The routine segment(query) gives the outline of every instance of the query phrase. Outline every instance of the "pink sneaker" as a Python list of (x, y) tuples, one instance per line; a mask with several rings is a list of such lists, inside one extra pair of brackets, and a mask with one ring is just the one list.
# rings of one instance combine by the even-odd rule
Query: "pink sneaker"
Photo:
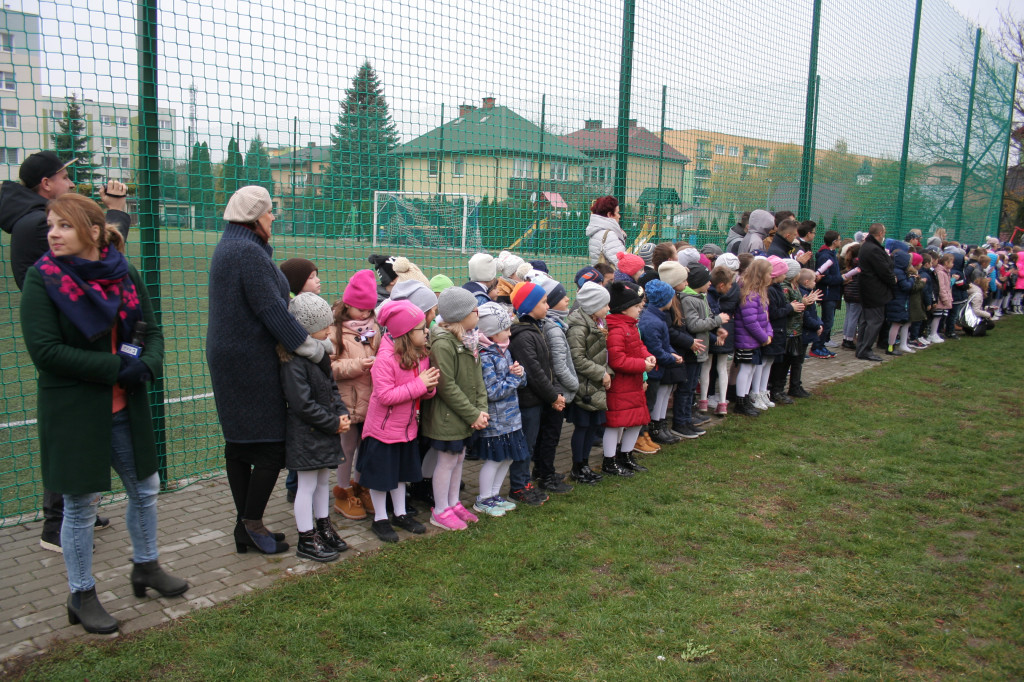
[(699, 412), (706, 413), (708, 409), (708, 400), (699, 400), (697, 408)]
[(439, 513), (432, 507), (430, 523), (445, 530), (462, 530), (467, 528), (467, 524), (456, 516), (453, 508), (446, 509)]
[(479, 521), (478, 517), (463, 506), (462, 502), (459, 502), (451, 508), (459, 519), (467, 524), (471, 522), (474, 523)]
[(715, 412), (716, 416), (726, 416), (728, 413), (728, 401), (722, 401), (718, 403)]

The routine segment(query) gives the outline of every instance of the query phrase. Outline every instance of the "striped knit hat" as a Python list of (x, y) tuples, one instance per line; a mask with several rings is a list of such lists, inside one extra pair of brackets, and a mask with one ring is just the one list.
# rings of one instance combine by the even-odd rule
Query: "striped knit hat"
[(513, 289), (511, 298), (512, 304), (517, 314), (521, 316), (528, 314), (543, 300), (547, 297), (543, 287), (531, 282), (521, 282)]

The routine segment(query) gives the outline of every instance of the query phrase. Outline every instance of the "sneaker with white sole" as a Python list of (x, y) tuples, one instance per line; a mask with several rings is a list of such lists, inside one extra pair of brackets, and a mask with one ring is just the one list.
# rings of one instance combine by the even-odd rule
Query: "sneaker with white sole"
[(496, 502), (497, 506), (507, 512), (515, 510), (517, 508), (517, 504), (499, 495), (492, 498)]
[(944, 339), (937, 334), (930, 334), (926, 339), (931, 343), (943, 343)]
[(478, 498), (473, 505), (473, 509), (478, 512), (485, 515), (495, 517), (500, 517), (505, 515), (505, 510), (499, 506), (494, 497), (484, 499)]

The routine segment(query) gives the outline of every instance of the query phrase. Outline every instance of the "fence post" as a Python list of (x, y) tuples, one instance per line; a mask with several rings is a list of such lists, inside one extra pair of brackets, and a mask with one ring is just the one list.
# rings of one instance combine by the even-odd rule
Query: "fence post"
[(541, 202), (543, 198), (542, 181), (543, 164), (544, 142), (544, 132), (546, 121), (546, 94), (542, 95), (540, 126), (536, 194), (534, 205), (534, 233), (533, 245), (535, 254), (539, 255), (541, 247), (540, 234), (540, 212)]
[(955, 227), (954, 239), (959, 242), (961, 238), (963, 215), (963, 207), (965, 196), (965, 187), (968, 174), (967, 166), (969, 159), (969, 153), (971, 137), (971, 128), (973, 120), (973, 108), (975, 96), (980, 48), (981, 44), (982, 32), (980, 28), (976, 30), (976, 36), (973, 60), (971, 83), (968, 104), (965, 135), (965, 140), (961, 166), (961, 175), (957, 190), (955, 217)]
[(664, 153), (665, 142), (664, 137), (666, 130), (665, 126), (666, 110), (667, 86), (663, 84), (662, 93), (660, 131), (659, 155), (658, 174), (658, 194), (656, 200), (656, 225), (657, 233), (654, 238), (655, 243), (661, 239), (662, 206), (662, 189), (663, 175)]
[(816, 94), (818, 41), (820, 29), (821, 7), (821, 0), (815, 0), (813, 9), (812, 30), (810, 50), (808, 79), (805, 108), (805, 122), (801, 169), (798, 210), (797, 214), (799, 219), (809, 219), (812, 190), (812, 175), (814, 158), (813, 149), (816, 143), (814, 137), (815, 102)]
[[(141, 248), (141, 276), (150, 296), (157, 323), (162, 325), (160, 286), (160, 239), (158, 224), (160, 180), (159, 135), (157, 100), (157, 0), (138, 0), (138, 39), (139, 121), (138, 125), (139, 159), (136, 187), (138, 199), (139, 228)], [(162, 487), (167, 484), (166, 434), (163, 375), (156, 378), (151, 387), (150, 398), (153, 411), (159, 471)]]
[(624, 7), (622, 33), (620, 71), (618, 119), (614, 185), (613, 194), (624, 207), (626, 203), (626, 195), (628, 164), (629, 123), (635, 14), (635, 0), (624, 0)]
[[(996, 213), (996, 221), (994, 235), (1002, 241), (1000, 237), (1000, 231), (1003, 209), (1003, 202), (1006, 192), (1006, 181), (1009, 152), (1011, 144), (1013, 129), (1013, 117), (1015, 105), (1016, 88), (1018, 73), (1018, 66), (1015, 62), (1013, 65), (1013, 75), (1010, 87), (1009, 108), (1007, 123), (1007, 128), (1008, 134), (1000, 168), (1003, 176), (999, 198), (999, 207)], [(1007, 226), (1012, 228), (1012, 223)]]
[(905, 233), (902, 229), (904, 201), (909, 149), (910, 128), (912, 115), (913, 100), (922, 11), (922, 0), (917, 0), (916, 4), (914, 25), (908, 82), (904, 132), (898, 183), (895, 222), (894, 229), (899, 236)]

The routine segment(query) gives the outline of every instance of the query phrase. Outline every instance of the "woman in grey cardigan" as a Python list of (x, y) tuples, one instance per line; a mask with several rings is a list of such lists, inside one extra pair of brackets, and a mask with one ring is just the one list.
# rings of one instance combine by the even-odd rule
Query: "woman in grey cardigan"
[(264, 553), (278, 553), (289, 549), (283, 535), (271, 533), (263, 523), (262, 516), (285, 459), (286, 404), (280, 381), (276, 347), (279, 342), (286, 350), (317, 362), (334, 351), (330, 342), (313, 339), (288, 312), (289, 289), (287, 279), (272, 260), (271, 227), (274, 220), (272, 200), (266, 189), (256, 186), (241, 187), (228, 201), (224, 216), (227, 225), (210, 261), (209, 307), (206, 355), (219, 419), (225, 440), (226, 471), (237, 513), (234, 535), (238, 548), (253, 547)]

